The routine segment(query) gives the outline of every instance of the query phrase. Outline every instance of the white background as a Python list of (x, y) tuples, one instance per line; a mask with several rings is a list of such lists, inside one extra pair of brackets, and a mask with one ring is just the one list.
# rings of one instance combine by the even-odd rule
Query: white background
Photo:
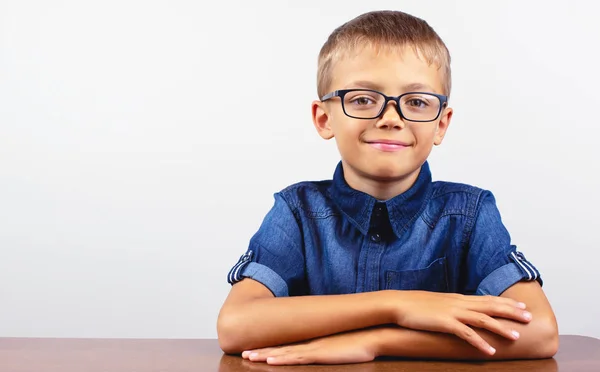
[(434, 178), (469, 183), (492, 190), (514, 241), (543, 274), (546, 290), (559, 320), (560, 333), (600, 336), (597, 293), (600, 256), (598, 159), (600, 62), (598, 4), (590, 1), (262, 1), (0, 1), (0, 336), (216, 338), (216, 315), (229, 289), (225, 275), (241, 254), (273, 202), (272, 194), (290, 183), (330, 178), (339, 157), (334, 142), (320, 140), (310, 121), (310, 102), (316, 98), (316, 61), (320, 47), (334, 28), (367, 10), (401, 9), (427, 20), (446, 42), (453, 56), (453, 93), (450, 101), (456, 112), (445, 143), (430, 158)]

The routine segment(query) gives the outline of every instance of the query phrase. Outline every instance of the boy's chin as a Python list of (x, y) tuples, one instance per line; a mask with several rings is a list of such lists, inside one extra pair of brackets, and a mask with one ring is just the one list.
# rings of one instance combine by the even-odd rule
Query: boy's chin
[(394, 182), (402, 180), (410, 176), (413, 172), (402, 172), (389, 170), (389, 171), (372, 172), (370, 177), (374, 180), (382, 182)]
[(419, 167), (412, 167), (408, 165), (390, 165), (386, 166), (382, 165), (381, 166), (377, 166), (366, 168), (364, 173), (368, 174), (371, 179), (382, 182), (390, 182), (399, 181), (412, 176), (421, 168)]

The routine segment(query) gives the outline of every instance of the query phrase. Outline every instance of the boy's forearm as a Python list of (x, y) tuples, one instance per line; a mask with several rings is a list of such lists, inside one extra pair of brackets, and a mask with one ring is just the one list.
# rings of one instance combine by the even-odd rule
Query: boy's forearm
[(459, 360), (486, 360), (550, 358), (554, 355), (558, 347), (558, 335), (551, 319), (541, 319), (533, 320), (527, 325), (504, 319), (497, 319), (501, 322), (505, 322), (520, 333), (520, 339), (512, 341), (493, 333), (479, 329), (473, 329), (496, 349), (496, 353), (490, 356), (480, 351), (456, 336), (451, 334), (420, 331), (392, 326), (379, 327), (363, 331), (368, 341), (374, 343), (377, 356), (392, 356), (416, 358), (448, 359)]
[(219, 330), (219, 338), (228, 340), (222, 349), (228, 353), (239, 353), (246, 350), (291, 343), (352, 330), (365, 328), (394, 322), (394, 318), (390, 303), (395, 291), (378, 291), (364, 293), (341, 295), (284, 297), (280, 298), (261, 298), (238, 305), (243, 308), (230, 309), (224, 308), (221, 312), (218, 324)]

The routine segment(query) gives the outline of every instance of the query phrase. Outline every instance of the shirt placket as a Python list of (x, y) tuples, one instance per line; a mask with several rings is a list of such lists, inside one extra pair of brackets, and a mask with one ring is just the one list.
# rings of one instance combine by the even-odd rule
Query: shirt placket
[(388, 217), (385, 211), (385, 205), (382, 203), (376, 203), (373, 213), (371, 226), (363, 244), (359, 261), (359, 265), (357, 285), (357, 292), (367, 292), (380, 290), (381, 265), (381, 261), (385, 248), (385, 233), (383, 220)]

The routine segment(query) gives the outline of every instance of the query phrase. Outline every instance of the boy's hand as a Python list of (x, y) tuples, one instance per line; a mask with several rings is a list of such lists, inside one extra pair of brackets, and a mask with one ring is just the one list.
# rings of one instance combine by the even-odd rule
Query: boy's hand
[(519, 336), (518, 332), (502, 324), (492, 317), (499, 317), (527, 323), (531, 320), (531, 313), (525, 311), (526, 305), (508, 298), (489, 296), (471, 296), (456, 294), (421, 291), (394, 291), (399, 294), (400, 302), (398, 307), (398, 296), (395, 301), (395, 319), (397, 324), (403, 327), (418, 330), (451, 333), (466, 341), (487, 354), (492, 355), (496, 352), (491, 346), (469, 326), (485, 329), (515, 341)]
[(325, 364), (340, 364), (359, 363), (372, 361), (376, 356), (375, 352), (376, 348), (376, 340), (372, 332), (366, 331), (352, 331), (319, 338), (300, 343), (283, 346), (266, 348), (242, 352), (242, 358), (255, 362), (266, 362), (271, 365)]

